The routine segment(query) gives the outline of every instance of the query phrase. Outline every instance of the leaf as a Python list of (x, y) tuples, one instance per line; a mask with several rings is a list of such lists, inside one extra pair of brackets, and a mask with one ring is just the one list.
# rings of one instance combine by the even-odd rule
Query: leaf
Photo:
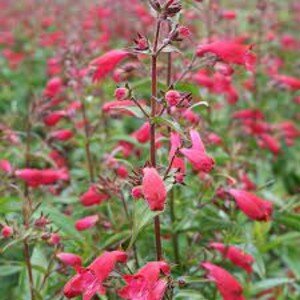
[(277, 286), (294, 282), (294, 280), (289, 278), (272, 278), (274, 279), (269, 279), (263, 280), (253, 285), (251, 291), (253, 294), (254, 295), (261, 292), (272, 288)]
[(171, 128), (182, 135), (183, 137), (184, 135), (184, 133), (179, 124), (175, 121), (168, 119), (170, 118), (164, 117), (154, 117), (153, 119), (154, 123), (159, 124), (164, 124)]
[(162, 212), (154, 212), (150, 210), (148, 206), (145, 202), (145, 201), (140, 200), (142, 201), (136, 201), (134, 206), (133, 221), (132, 234), (130, 242), (128, 248), (131, 248), (141, 230), (145, 227), (152, 221), (154, 217), (160, 214)]
[(209, 107), (209, 105), (207, 101), (200, 101), (196, 103), (191, 106), (190, 109), (192, 109), (196, 107), (204, 105), (204, 106)]
[[(114, 107), (114, 109), (120, 109), (125, 110), (131, 113), (136, 117), (142, 119), (146, 118), (144, 114), (139, 107), (135, 106), (125, 106), (119, 105), (121, 106)], [(149, 116), (150, 115), (150, 111), (148, 107), (144, 106), (143, 107), (143, 108), (146, 112)]]
[(105, 241), (102, 246), (101, 249), (106, 249), (108, 247), (120, 242), (123, 242), (130, 238), (131, 234), (131, 231), (129, 230), (125, 230), (119, 233), (115, 234), (114, 234)]
[(12, 275), (16, 273), (18, 273), (22, 270), (22, 266), (18, 265), (1, 265), (0, 268), (0, 277), (3, 277)]
[(185, 289), (185, 290), (180, 291), (175, 295), (174, 299), (179, 300), (209, 300), (203, 296), (203, 295), (198, 292), (200, 291), (192, 290)]
[(162, 49), (162, 52), (167, 53), (177, 52), (178, 53), (183, 54), (178, 48), (172, 45), (168, 45)]
[(64, 234), (68, 237), (72, 237), (76, 239), (74, 240), (79, 243), (82, 243), (82, 237), (79, 233), (75, 228), (75, 222), (69, 217), (63, 214), (53, 207), (44, 207), (40, 209), (42, 210), (45, 215), (49, 214), (49, 218), (52, 222), (54, 224), (60, 229), (62, 234)]
[(289, 228), (299, 231), (300, 231), (300, 215), (298, 215), (290, 213), (285, 213), (282, 212), (274, 214), (274, 220), (279, 223), (284, 225)]

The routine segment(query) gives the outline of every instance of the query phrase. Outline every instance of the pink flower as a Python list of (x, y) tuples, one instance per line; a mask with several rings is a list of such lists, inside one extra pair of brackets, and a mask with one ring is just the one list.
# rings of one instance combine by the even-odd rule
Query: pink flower
[(13, 228), (7, 225), (4, 225), (1, 231), (1, 233), (4, 238), (8, 238), (13, 235)]
[(145, 200), (147, 201), (149, 206), (151, 210), (156, 211), (160, 211), (164, 209), (165, 201), (166, 201), (167, 191), (163, 180), (160, 176), (155, 168), (151, 167), (147, 167), (143, 169), (143, 174), (144, 174), (142, 182), (142, 187)]
[(260, 221), (266, 221), (270, 220), (272, 214), (273, 208), (273, 207), (272, 203), (266, 200), (262, 199), (257, 196), (253, 194), (243, 190), (233, 189), (229, 189), (228, 191), (231, 196), (233, 197), (237, 204), (244, 214), (248, 216), (250, 219)]
[(56, 256), (61, 262), (68, 266), (70, 266), (76, 268), (80, 267), (82, 265), (82, 261), (81, 257), (77, 255), (72, 253), (60, 252), (61, 253), (57, 253)]
[(127, 259), (126, 253), (122, 251), (112, 251), (110, 252), (105, 252), (100, 256), (93, 261), (87, 268), (83, 268), (66, 283), (63, 290), (64, 294), (67, 298), (73, 298), (82, 295), (83, 300), (90, 300), (97, 292), (103, 295), (106, 291), (103, 285), (104, 281), (108, 278), (110, 274), (113, 270), (118, 262), (125, 263)]
[(240, 110), (232, 114), (232, 118), (237, 119), (253, 119), (262, 120), (264, 119), (264, 115), (260, 110), (254, 109), (243, 109), (245, 110)]
[(240, 249), (234, 246), (227, 246), (221, 243), (210, 243), (210, 246), (222, 254), (225, 258), (229, 259), (232, 263), (246, 270), (246, 272), (251, 273), (252, 271), (252, 265), (254, 261), (254, 258)]
[(118, 101), (121, 101), (126, 99), (129, 95), (129, 91), (128, 89), (124, 87), (119, 87), (121, 88), (117, 88), (115, 91), (114, 95)]
[(279, 154), (281, 150), (281, 146), (277, 139), (270, 135), (271, 134), (264, 133), (259, 136), (260, 140), (260, 145), (264, 148), (266, 148), (270, 150), (274, 155), (278, 155)]
[(246, 300), (243, 296), (243, 289), (239, 282), (228, 272), (222, 268), (209, 262), (204, 262), (200, 265), (208, 271), (207, 277), (216, 284), (217, 287), (224, 300)]
[(108, 195), (102, 193), (98, 190), (96, 185), (91, 185), (89, 188), (85, 193), (81, 195), (80, 200), (81, 204), (88, 207), (89, 206), (98, 205), (102, 203), (104, 201), (108, 199)]
[(82, 231), (86, 230), (95, 226), (99, 219), (99, 216), (97, 215), (91, 215), (78, 220), (75, 223), (75, 227), (78, 231)]
[(52, 98), (56, 96), (61, 92), (63, 85), (62, 79), (58, 77), (52, 77), (47, 83), (46, 87), (44, 91), (44, 95), (49, 98)]
[(0, 160), (0, 170), (4, 172), (9, 174), (12, 173), (13, 169), (9, 161), (7, 160)]
[(131, 193), (131, 194), (134, 199), (138, 199), (143, 197), (143, 195), (142, 186), (136, 186), (132, 188)]
[(146, 122), (137, 130), (131, 135), (136, 138), (137, 141), (141, 143), (145, 143), (149, 141), (150, 139), (150, 129), (151, 127), (149, 122)]
[(171, 132), (170, 138), (170, 142), (171, 146), (170, 145), (169, 159), (169, 163), (173, 160), (171, 168), (176, 170), (175, 178), (176, 182), (181, 183), (183, 182), (185, 173), (185, 163), (183, 158), (178, 156), (179, 155), (175, 152), (180, 149), (181, 145), (181, 141), (180, 136), (179, 134), (175, 132)]
[(61, 180), (64, 181), (68, 181), (69, 179), (69, 174), (67, 170), (68, 169), (32, 169), (29, 168), (25, 169), (20, 169), (15, 171), (15, 176), (25, 181), (29, 186), (33, 187), (37, 187), (41, 185), (50, 185), (55, 183)]
[(209, 142), (215, 145), (222, 145), (223, 142), (221, 137), (216, 134), (212, 132), (212, 133), (209, 134), (207, 138), (208, 138)]
[(300, 79), (291, 76), (276, 74), (278, 75), (274, 75), (273, 78), (278, 84), (287, 89), (294, 91), (300, 90)]
[(61, 141), (66, 141), (70, 139), (74, 136), (74, 134), (71, 130), (67, 129), (63, 129), (59, 130), (52, 132), (50, 136), (52, 137), (50, 138)]
[(121, 61), (129, 55), (128, 51), (122, 50), (112, 50), (95, 59), (91, 62), (89, 66), (91, 67), (95, 67), (96, 69), (94, 74), (93, 75), (93, 81), (99, 81), (106, 77)]
[(234, 64), (241, 65), (245, 66), (248, 71), (254, 71), (256, 62), (256, 56), (251, 51), (252, 46), (244, 45), (234, 41), (227, 41), (218, 41), (203, 45), (198, 46), (197, 53), (198, 56), (202, 56), (207, 53), (213, 53), (222, 61), (229, 64)]
[(167, 282), (164, 278), (160, 278), (161, 274), (167, 277), (170, 273), (170, 268), (166, 262), (160, 261), (156, 261), (154, 262), (150, 262), (140, 269), (136, 274), (132, 275), (124, 275), (123, 277), (126, 282), (126, 286), (119, 291), (119, 296), (124, 299), (131, 300), (141, 300), (145, 299), (150, 300), (162, 300), (166, 290), (167, 286)]
[(203, 143), (199, 134), (194, 130), (190, 130), (190, 134), (192, 143), (192, 147), (188, 149), (186, 148), (181, 149), (180, 151), (191, 163), (196, 170), (206, 172), (204, 173), (209, 173), (212, 169), (214, 166), (214, 160), (207, 154)]
[(48, 114), (43, 118), (43, 121), (46, 126), (54, 126), (67, 114), (63, 111), (56, 111)]
[(116, 174), (121, 178), (126, 179), (128, 176), (128, 172), (127, 168), (123, 165), (119, 165), (116, 170)]
[(176, 106), (179, 102), (181, 98), (181, 96), (179, 92), (175, 90), (169, 90), (165, 95), (165, 99), (170, 106)]
[(61, 239), (60, 235), (57, 233), (52, 233), (48, 241), (50, 245), (58, 245), (60, 243)]

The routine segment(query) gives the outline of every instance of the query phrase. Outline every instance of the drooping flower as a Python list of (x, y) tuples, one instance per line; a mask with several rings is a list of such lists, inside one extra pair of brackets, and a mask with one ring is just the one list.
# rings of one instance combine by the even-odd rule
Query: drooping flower
[(143, 169), (143, 173), (142, 188), (144, 197), (147, 202), (151, 210), (156, 211), (160, 211), (164, 209), (165, 201), (166, 201), (167, 191), (163, 180), (155, 168), (151, 167), (147, 167)]
[(121, 61), (129, 55), (128, 51), (117, 49), (119, 50), (112, 50), (95, 59), (91, 62), (89, 66), (92, 68), (96, 68), (96, 69), (93, 75), (93, 81), (99, 81), (106, 77)]
[(75, 227), (78, 231), (82, 231), (86, 230), (95, 226), (99, 219), (99, 216), (97, 215), (92, 215), (80, 219), (75, 222)]
[(256, 62), (256, 58), (255, 54), (251, 50), (252, 46), (242, 44), (235, 41), (227, 41), (217, 41), (207, 44), (199, 45), (197, 51), (197, 55), (201, 57), (202, 56), (207, 53), (212, 53), (218, 57), (222, 61), (229, 64), (234, 64), (241, 65), (245, 66), (248, 71), (254, 71)]
[(0, 170), (4, 172), (9, 174), (12, 173), (13, 169), (13, 168), (8, 160), (0, 160)]
[(241, 209), (243, 213), (249, 217), (250, 219), (260, 221), (266, 221), (270, 220), (272, 214), (273, 208), (273, 207), (272, 203), (266, 200), (262, 199), (255, 195), (249, 192), (243, 190), (233, 189), (232, 188), (228, 190), (229, 194), (233, 197), (237, 204), (237, 206)]
[(52, 77), (47, 83), (46, 87), (44, 91), (44, 95), (49, 98), (52, 98), (56, 96), (61, 92), (63, 85), (62, 79), (59, 77)]
[(254, 258), (250, 255), (246, 253), (239, 248), (234, 246), (225, 245), (221, 243), (213, 242), (214, 243), (210, 243), (210, 246), (222, 254), (225, 258), (229, 259), (232, 263), (246, 270), (246, 272), (251, 273), (252, 271), (252, 265), (254, 261)]
[(105, 195), (107, 194), (101, 192), (98, 190), (96, 185), (91, 185), (88, 190), (83, 194), (80, 196), (80, 200), (81, 204), (88, 207), (89, 206), (97, 205), (108, 199), (108, 195)]
[(150, 139), (150, 129), (151, 127), (149, 122), (145, 122), (141, 127), (132, 134), (133, 137), (136, 138), (137, 141), (141, 143), (145, 143), (149, 141)]
[(52, 139), (62, 141), (66, 141), (72, 138), (74, 135), (73, 131), (68, 129), (62, 129), (55, 131), (50, 134), (52, 135), (50, 135)]
[(170, 268), (166, 262), (160, 261), (148, 262), (144, 267), (142, 267), (135, 275), (124, 275), (123, 277), (127, 285), (118, 292), (119, 296), (124, 299), (131, 300), (145, 300), (143, 299), (152, 300), (162, 300), (167, 286), (167, 280), (161, 278), (161, 275), (168, 276), (170, 273)]
[(213, 158), (209, 156), (206, 152), (205, 148), (200, 136), (195, 130), (191, 130), (190, 135), (192, 143), (192, 147), (188, 149), (186, 148), (181, 149), (180, 151), (191, 163), (196, 170), (208, 173), (211, 171), (214, 166), (214, 162)]
[(176, 170), (175, 178), (176, 182), (181, 183), (183, 182), (185, 174), (185, 164), (184, 159), (177, 154), (177, 151), (180, 149), (181, 145), (181, 141), (180, 136), (179, 134), (175, 132), (171, 132), (170, 137), (170, 148), (168, 160), (169, 158), (169, 163), (173, 162), (172, 163), (171, 168)]
[(81, 257), (75, 254), (71, 253), (63, 252), (59, 252), (61, 253), (57, 253), (56, 256), (62, 263), (68, 266), (70, 266), (76, 269), (82, 265), (82, 261)]
[(209, 262), (204, 262), (200, 265), (208, 271), (207, 277), (216, 284), (217, 288), (222, 296), (224, 300), (245, 300), (244, 296), (243, 295), (243, 289), (239, 282), (232, 276), (229, 272), (222, 268)]
[(63, 111), (56, 111), (48, 114), (43, 118), (43, 121), (46, 126), (54, 126), (67, 114)]
[(278, 140), (271, 135), (266, 133), (259, 135), (260, 140), (258, 141), (260, 142), (259, 144), (261, 147), (269, 149), (274, 155), (278, 155), (279, 154), (281, 150), (281, 146)]
[(41, 185), (50, 185), (55, 183), (61, 180), (64, 181), (68, 181), (69, 179), (69, 174), (67, 169), (35, 169), (28, 168), (24, 169), (20, 169), (15, 171), (15, 176), (25, 181), (29, 186), (33, 187), (37, 187)]
[(102, 295), (105, 294), (106, 291), (103, 285), (104, 281), (108, 278), (110, 274), (113, 270), (118, 262), (125, 263), (127, 259), (126, 253), (122, 251), (112, 251), (110, 252), (105, 252), (93, 261), (87, 268), (83, 268), (66, 283), (63, 290), (64, 294), (67, 298), (73, 298), (82, 295), (83, 300), (90, 300), (97, 292)]
[(281, 74), (277, 74), (273, 76), (273, 79), (280, 85), (284, 88), (294, 91), (300, 90), (300, 79), (299, 79), (295, 77), (290, 76)]

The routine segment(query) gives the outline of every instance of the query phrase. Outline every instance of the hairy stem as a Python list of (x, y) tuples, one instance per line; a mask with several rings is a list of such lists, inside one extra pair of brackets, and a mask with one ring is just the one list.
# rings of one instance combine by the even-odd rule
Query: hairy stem
[[(157, 86), (157, 49), (161, 24), (161, 20), (158, 15), (156, 27), (156, 31), (153, 46), (152, 60), (151, 75), (151, 118), (154, 118), (156, 114), (156, 108)], [(155, 240), (156, 246), (156, 252), (157, 260), (162, 260), (162, 249), (161, 240), (160, 219), (158, 215), (154, 219)], [(150, 139), (150, 159), (152, 167), (156, 167), (156, 157), (155, 134), (155, 123), (151, 122)]]
[(93, 165), (90, 148), (90, 140), (89, 127), (89, 123), (87, 118), (85, 104), (83, 99), (81, 99), (81, 111), (84, 124), (85, 142), (85, 148), (86, 156), (88, 167), (89, 175), (91, 184), (93, 181), (94, 183), (94, 172)]
[[(29, 281), (31, 300), (35, 299), (33, 274), (31, 262), (30, 257), (30, 250), (28, 240), (28, 238), (25, 238), (23, 242), (24, 250), (24, 255)], [(23, 211), (23, 218), (24, 226), (26, 230), (29, 228), (30, 217), (32, 209), (32, 205), (30, 196), (29, 191), (28, 185), (24, 182), (24, 199), (22, 213)], [(25, 165), (27, 169), (30, 165), (30, 139), (31, 141), (30, 133), (31, 129), (30, 116), (30, 109), (28, 109), (26, 124), (26, 137), (25, 160)]]

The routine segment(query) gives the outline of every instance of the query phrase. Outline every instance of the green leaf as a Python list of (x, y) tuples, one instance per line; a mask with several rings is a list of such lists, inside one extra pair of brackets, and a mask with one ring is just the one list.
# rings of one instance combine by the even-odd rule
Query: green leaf
[(1, 265), (0, 268), (0, 277), (3, 277), (12, 275), (16, 273), (19, 273), (22, 269), (23, 267), (19, 265)]
[(159, 124), (164, 124), (171, 128), (182, 135), (183, 137), (184, 135), (184, 133), (180, 126), (177, 122), (166, 117), (154, 117), (153, 119), (154, 123)]
[(136, 201), (134, 205), (133, 222), (132, 234), (130, 242), (128, 248), (131, 248), (136, 239), (138, 235), (142, 230), (145, 227), (152, 221), (154, 217), (160, 214), (162, 212), (154, 212), (150, 210), (148, 206), (145, 202), (145, 201), (140, 200), (142, 201)]
[(209, 300), (203, 296), (200, 292), (195, 290), (191, 290), (185, 289), (187, 290), (182, 290), (177, 293), (174, 298), (174, 299), (179, 300)]
[(300, 215), (292, 214), (293, 213), (276, 212), (278, 213), (274, 214), (274, 221), (284, 225), (289, 228), (299, 231), (300, 231)]
[(259, 282), (254, 284), (251, 289), (251, 291), (253, 294), (254, 295), (261, 292), (272, 288), (277, 286), (286, 284), (293, 283), (294, 281), (293, 279), (287, 278), (272, 278), (274, 279), (269, 279), (263, 280)]

